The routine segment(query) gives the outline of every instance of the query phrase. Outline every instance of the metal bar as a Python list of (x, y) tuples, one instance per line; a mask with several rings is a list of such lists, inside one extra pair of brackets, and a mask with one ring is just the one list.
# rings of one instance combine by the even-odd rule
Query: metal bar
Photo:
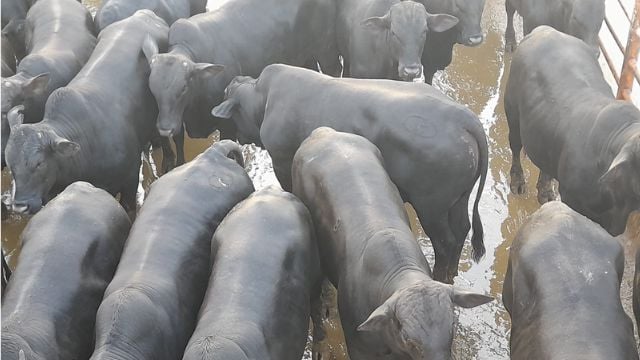
[(615, 66), (605, 47), (600, 38), (598, 38), (599, 46), (610, 70), (617, 84), (619, 85), (620, 81), (620, 79)]
[(625, 6), (622, 1), (623, 0), (618, 0), (618, 4), (619, 3), (622, 10), (626, 16), (627, 20), (630, 22), (632, 22), (632, 19), (627, 10)]
[(618, 47), (624, 55), (625, 49), (621, 41), (615, 32), (608, 18), (605, 16), (604, 20), (607, 27)]
[(636, 73), (636, 66), (638, 54), (640, 50), (640, 19), (638, 15), (638, 12), (640, 8), (640, 0), (636, 0), (633, 15), (633, 19), (631, 27), (629, 31), (629, 35), (622, 68), (620, 75), (620, 79), (617, 97), (619, 99), (630, 101), (631, 99), (631, 93)]

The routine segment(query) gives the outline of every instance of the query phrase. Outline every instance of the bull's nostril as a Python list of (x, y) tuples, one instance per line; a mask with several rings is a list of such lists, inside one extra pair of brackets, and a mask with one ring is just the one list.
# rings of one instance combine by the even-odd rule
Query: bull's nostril
[(13, 211), (19, 213), (23, 213), (27, 212), (29, 208), (28, 205), (24, 204), (22, 204), (14, 203), (12, 206)]
[(171, 129), (158, 129), (158, 131), (160, 135), (165, 137), (169, 137), (173, 135), (173, 130)]
[(421, 71), (420, 67), (407, 67), (403, 69), (404, 76), (408, 78), (412, 78), (419, 77), (421, 72)]
[(468, 42), (472, 45), (479, 45), (483, 40), (483, 36), (481, 35), (477, 35), (475, 36), (469, 37)]

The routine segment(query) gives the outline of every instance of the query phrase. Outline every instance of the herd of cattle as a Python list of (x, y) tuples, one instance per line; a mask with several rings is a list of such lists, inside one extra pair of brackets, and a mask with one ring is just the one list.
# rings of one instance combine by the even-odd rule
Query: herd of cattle
[[(316, 351), (324, 340), (322, 290), (325, 279), (337, 288), (340, 319), (351, 359), (450, 359), (456, 307), (471, 308), (494, 300), (452, 285), (468, 231), (476, 262), (484, 255), (483, 232), (478, 206), (489, 168), (487, 138), (477, 115), (429, 85), (435, 72), (450, 64), (454, 43), (475, 47), (484, 41), (480, 22), (485, 0), (230, 0), (208, 13), (203, 0), (105, 0), (95, 17), (76, 0), (2, 0), (2, 163), (13, 175), (13, 190), (6, 211), (34, 214), (23, 233), (20, 260), (2, 296), (2, 357), (7, 360), (72, 359), (301, 359), (311, 318)], [(515, 359), (638, 359), (632, 320), (623, 312), (619, 292), (625, 254), (616, 237), (624, 232), (629, 214), (640, 209), (640, 111), (630, 103), (615, 100), (597, 62), (597, 34), (604, 18), (604, 0), (506, 0), (506, 50), (515, 51), (504, 97), (512, 153), (511, 190), (519, 195), (527, 191), (519, 154), (523, 148), (540, 171), (537, 187), (541, 208), (524, 224), (512, 245), (502, 299), (512, 319), (511, 356)], [(239, 144), (255, 143), (269, 151), (281, 189), (271, 187), (255, 192)], [(139, 212), (136, 200), (142, 154), (150, 145), (163, 147), (163, 176), (154, 182)], [(411, 230), (404, 203), (411, 202), (434, 248), (433, 273)], [(223, 139), (185, 165), (184, 130), (192, 137), (206, 137), (217, 129)], [(513, 13), (523, 15), (525, 37), (516, 50)], [(478, 186), (469, 220), (468, 206), (476, 182)], [(640, 296), (636, 296), (633, 310), (640, 317)], [(563, 203), (556, 201), (555, 180)]]

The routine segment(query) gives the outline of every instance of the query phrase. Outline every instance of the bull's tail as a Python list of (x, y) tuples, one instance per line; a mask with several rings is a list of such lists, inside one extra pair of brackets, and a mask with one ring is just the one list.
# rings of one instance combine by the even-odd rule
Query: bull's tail
[(217, 150), (225, 156), (237, 162), (240, 166), (244, 167), (244, 160), (241, 147), (238, 143), (230, 140), (221, 140), (213, 145)]
[(472, 219), (472, 226), (473, 234), (471, 240), (473, 250), (472, 255), (474, 260), (477, 262), (484, 256), (485, 252), (483, 228), (479, 213), (479, 203), (485, 185), (488, 169), (488, 146), (486, 136), (480, 124), (479, 126), (479, 130), (471, 131), (471, 133), (476, 139), (479, 151), (478, 170), (480, 179), (476, 197), (473, 208)]

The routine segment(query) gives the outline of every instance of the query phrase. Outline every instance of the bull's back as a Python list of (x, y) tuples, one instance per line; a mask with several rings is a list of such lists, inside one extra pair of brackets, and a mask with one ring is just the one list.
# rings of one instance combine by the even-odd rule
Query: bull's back
[[(305, 0), (289, 0), (283, 1), (269, 0), (258, 2), (247, 0), (238, 0), (225, 3), (219, 8), (213, 11), (197, 15), (189, 19), (202, 33), (211, 39), (207, 42), (199, 41), (190, 46), (197, 53), (203, 53), (203, 61), (222, 63), (239, 74), (257, 77), (265, 66), (275, 63), (291, 63), (291, 59), (299, 59), (298, 49), (291, 45), (296, 43), (296, 31), (304, 30), (295, 28), (297, 15), (309, 1)], [(294, 65), (303, 65), (297, 61)], [(241, 65), (239, 69), (237, 64)]]
[[(214, 236), (212, 245), (213, 267), (208, 291), (203, 303), (198, 326), (185, 353), (185, 359), (200, 359), (199, 354), (206, 352), (208, 340), (219, 338), (233, 339), (245, 352), (249, 358), (288, 359), (298, 359), (303, 351), (310, 312), (310, 299), (313, 287), (319, 283), (319, 267), (309, 212), (295, 196), (272, 187), (254, 194), (234, 208), (220, 225)], [(230, 347), (221, 343), (217, 353), (225, 353)]]
[[(216, 227), (231, 208), (253, 190), (251, 181), (241, 167), (212, 148), (194, 160), (172, 171), (155, 182), (138, 216), (127, 242), (117, 273), (107, 289), (98, 315), (96, 351), (92, 359), (104, 359), (122, 349), (135, 353), (140, 350), (140, 357), (166, 356), (171, 359), (180, 356), (195, 326), (197, 313), (205, 292), (210, 266), (210, 241)], [(120, 340), (120, 334), (137, 341), (130, 343)]]
[[(161, 49), (166, 49), (168, 27), (159, 17), (147, 10), (143, 10), (124, 20), (110, 26), (100, 34), (95, 50), (87, 63), (73, 80), (67, 86), (82, 94), (86, 101), (85, 107), (91, 106), (90, 116), (100, 122), (105, 118), (111, 119), (110, 128), (117, 133), (136, 138), (135, 142), (140, 146), (149, 141), (157, 113), (157, 105), (148, 86), (150, 67), (142, 51), (142, 44), (148, 33)], [(114, 107), (114, 102), (120, 106)]]
[[(428, 85), (386, 80), (354, 79), (336, 79), (308, 70), (282, 65), (271, 65), (265, 69), (257, 84), (268, 89), (269, 102), (261, 131), (262, 141), (269, 150), (296, 149), (313, 130), (322, 126), (328, 126), (338, 131), (356, 134), (364, 137), (378, 146), (385, 156), (387, 151), (399, 147), (410, 148), (406, 156), (430, 156), (429, 146), (455, 148), (460, 141), (460, 132), (467, 129), (482, 133), (481, 124), (472, 112), (448, 98), (437, 90)], [(282, 129), (291, 128), (292, 122), (299, 125), (288, 131), (294, 132), (282, 137)], [(260, 83), (265, 76), (264, 86)], [(439, 137), (441, 141), (433, 141)]]
[[(111, 195), (86, 183), (74, 183), (32, 218), (22, 235), (23, 245), (19, 264), (14, 273), (3, 300), (2, 317), (3, 334), (20, 336), (28, 343), (32, 340), (40, 344), (43, 337), (49, 339), (48, 345), (57, 344), (56, 348), (34, 348), (41, 356), (48, 357), (61, 352), (71, 358), (87, 358), (91, 343), (96, 310), (103, 293), (115, 270), (130, 224), (128, 216)], [(3, 357), (5, 357), (5, 344), (3, 339)], [(64, 282), (56, 281), (63, 278)]]
[[(147, 61), (142, 53), (142, 44), (148, 33), (161, 47), (166, 47), (168, 32), (168, 27), (159, 17), (147, 10), (143, 10), (130, 17), (109, 27), (101, 33), (94, 51), (87, 63), (70, 85), (86, 83), (102, 83), (109, 86), (103, 86), (105, 93), (115, 94), (135, 90), (139, 92), (140, 88), (148, 87), (147, 83), (150, 69)], [(127, 94), (122, 97), (128, 98), (133, 94)], [(125, 91), (113, 91), (117, 89)]]
[(514, 241), (510, 255), (510, 291), (504, 294), (508, 299), (512, 322), (511, 349), (513, 358), (529, 358), (543, 356), (566, 358), (578, 356), (589, 359), (621, 358), (628, 359), (637, 359), (633, 336), (632, 324), (622, 308), (619, 296), (620, 282), (624, 264), (624, 253), (619, 243), (596, 224), (559, 202), (550, 202), (537, 211), (521, 229)]
[(363, 243), (379, 229), (404, 229), (409, 222), (399, 192), (389, 177), (382, 163), (380, 153), (374, 145), (362, 138), (351, 134), (338, 133), (319, 129), (303, 143), (296, 153), (293, 164), (293, 192), (307, 204), (314, 218), (322, 259), (328, 263), (335, 262), (334, 266), (324, 266), (332, 282), (337, 285), (339, 276), (353, 259), (347, 258), (347, 254), (359, 255), (365, 243)]
[[(614, 99), (613, 95), (591, 50), (585, 43), (568, 35), (563, 34), (549, 27), (539, 27), (522, 41), (513, 57), (510, 74), (505, 93), (505, 109), (510, 122), (518, 122), (523, 143), (528, 153), (539, 166), (546, 167), (545, 171), (553, 175), (557, 168), (558, 155), (563, 151), (564, 147), (577, 140), (574, 135), (589, 130), (593, 125), (601, 108)], [(552, 152), (555, 157), (548, 157)]]
[(59, 51), (64, 50), (72, 52), (85, 61), (89, 56), (95, 42), (95, 37), (91, 15), (85, 6), (74, 0), (40, 0), (34, 4), (27, 17), (27, 25), (29, 29), (29, 34), (27, 38), (27, 47), (31, 53), (41, 53), (45, 54), (50, 51)]

